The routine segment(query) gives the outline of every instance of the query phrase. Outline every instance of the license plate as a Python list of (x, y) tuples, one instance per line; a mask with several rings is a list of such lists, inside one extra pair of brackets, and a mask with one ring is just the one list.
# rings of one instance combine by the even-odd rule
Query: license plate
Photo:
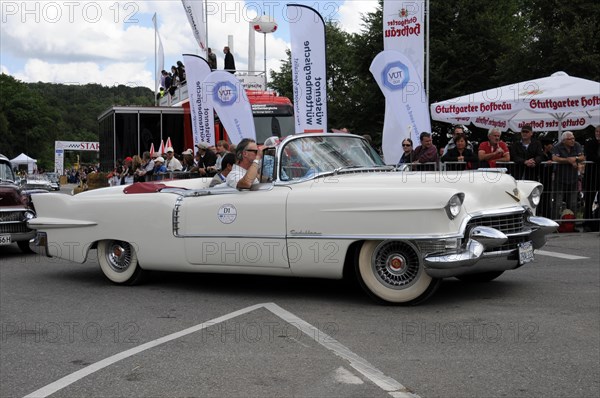
[(11, 235), (7, 234), (0, 234), (0, 245), (9, 245), (12, 243), (11, 240)]
[(524, 264), (531, 262), (534, 260), (534, 252), (531, 240), (526, 242), (520, 243), (518, 244), (519, 260), (519, 264), (523, 265)]

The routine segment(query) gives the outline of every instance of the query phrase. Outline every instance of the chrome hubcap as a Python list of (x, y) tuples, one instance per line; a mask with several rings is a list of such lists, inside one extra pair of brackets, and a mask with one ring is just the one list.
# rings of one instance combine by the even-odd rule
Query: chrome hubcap
[(126, 271), (131, 264), (132, 253), (131, 252), (131, 247), (128, 243), (120, 241), (113, 241), (109, 247), (106, 256), (108, 263), (113, 270), (120, 273)]
[(399, 242), (394, 241), (390, 242), (384, 242), (375, 249), (372, 259), (372, 268), (375, 275), (380, 282), (390, 288), (397, 289), (403, 289), (408, 287), (414, 283), (420, 273), (420, 258), (418, 253), (414, 247), (406, 242)]

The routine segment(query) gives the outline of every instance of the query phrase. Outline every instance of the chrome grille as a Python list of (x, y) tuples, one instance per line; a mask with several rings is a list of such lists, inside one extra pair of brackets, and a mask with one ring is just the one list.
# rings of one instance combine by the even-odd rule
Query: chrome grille
[(22, 211), (9, 211), (5, 212), (0, 212), (0, 223), (17, 222), (21, 222), (24, 218), (24, 212)]
[(467, 237), (471, 229), (477, 226), (491, 227), (500, 231), (507, 235), (508, 239), (503, 245), (490, 249), (485, 250), (489, 253), (516, 250), (517, 248), (517, 244), (530, 240), (529, 235), (517, 235), (525, 230), (525, 212), (518, 212), (520, 213), (515, 213), (499, 215), (492, 215), (472, 218), (467, 225), (466, 231)]
[(500, 231), (507, 235), (518, 233), (523, 230), (525, 217), (524, 212), (516, 213), (502, 215), (495, 215), (472, 218), (467, 225), (467, 232), (471, 230), (473, 227), (480, 226), (490, 227)]
[(23, 222), (19, 222), (21, 223), (0, 223), (0, 234), (5, 233), (27, 233), (32, 231), (32, 230), (28, 228), (26, 224)]

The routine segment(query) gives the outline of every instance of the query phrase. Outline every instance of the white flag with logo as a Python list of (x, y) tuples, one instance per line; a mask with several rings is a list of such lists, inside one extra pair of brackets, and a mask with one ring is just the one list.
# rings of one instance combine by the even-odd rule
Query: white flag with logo
[(403, 139), (411, 137), (414, 143), (419, 143), (419, 136), (421, 132), (431, 132), (431, 127), (428, 102), (422, 84), (422, 80), (410, 59), (397, 51), (388, 50), (379, 53), (372, 62), (370, 70), (386, 99), (386, 110), (390, 113), (395, 125), (399, 126), (399, 129), (388, 134), (384, 131), (382, 142), (384, 156), (386, 164), (396, 164), (399, 160), (403, 153), (401, 143)]
[(241, 83), (235, 76), (230, 73), (222, 71), (213, 71), (207, 76), (203, 82), (203, 87), (206, 92), (206, 97), (212, 105), (217, 113), (227, 133), (229, 138), (234, 144), (238, 144), (243, 138), (250, 138), (256, 140), (256, 135), (251, 105), (244, 89)]
[(295, 133), (314, 132), (327, 132), (327, 108), (326, 75), (325, 24), (319, 12), (307, 6), (293, 4), (287, 6), (287, 13), (291, 38), (291, 56), (293, 87), (294, 94), (295, 128)]
[(196, 145), (200, 142), (205, 142), (211, 145), (215, 145), (214, 122), (214, 113), (211, 101), (207, 101), (207, 96), (204, 90), (203, 82), (211, 72), (210, 67), (205, 59), (192, 54), (183, 54), (184, 63), (186, 67), (187, 85), (188, 89), (194, 148), (195, 153), (197, 150)]
[(206, 39), (206, 30), (204, 10), (204, 1), (182, 0), (182, 3), (185, 11), (194, 36), (202, 51), (207, 52)]

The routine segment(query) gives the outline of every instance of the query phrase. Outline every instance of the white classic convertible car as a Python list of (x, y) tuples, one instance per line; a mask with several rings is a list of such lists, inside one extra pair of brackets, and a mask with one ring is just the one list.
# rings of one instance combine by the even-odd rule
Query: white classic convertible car
[(107, 278), (116, 284), (134, 284), (145, 271), (211, 272), (329, 278), (341, 278), (353, 272), (368, 294), (380, 301), (401, 304), (416, 304), (432, 296), (443, 278), (454, 277), (465, 280), (488, 281), (532, 261), (535, 249), (544, 246), (547, 235), (556, 229), (557, 223), (534, 215), (543, 188), (538, 182), (516, 180), (504, 173), (490, 170), (439, 172), (401, 171), (385, 165), (363, 138), (347, 134), (306, 134), (288, 137), (276, 147), (264, 149), (261, 182), (245, 192), (221, 185), (210, 189), (208, 179), (162, 181), (99, 189), (75, 195), (49, 194), (33, 197), (37, 217), (29, 221), (29, 227), (37, 230), (37, 246), (48, 255), (82, 263), (89, 257), (91, 249), (96, 249), (100, 267)]

